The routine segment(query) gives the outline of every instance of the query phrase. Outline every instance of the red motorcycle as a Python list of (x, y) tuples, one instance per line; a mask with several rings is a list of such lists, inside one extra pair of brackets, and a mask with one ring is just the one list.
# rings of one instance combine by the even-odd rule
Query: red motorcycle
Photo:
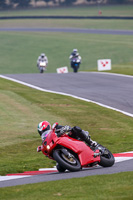
[(75, 139), (70, 137), (65, 133), (61, 136), (59, 138), (55, 132), (55, 128), (53, 125), (52, 129), (44, 140), (43, 144), (42, 142), (41, 150), (43, 154), (51, 159), (55, 160), (57, 163), (57, 169), (59, 172), (63, 172), (66, 170), (73, 171), (78, 171), (82, 169), (84, 167), (88, 167), (93, 166), (98, 164), (104, 167), (111, 167), (114, 163), (114, 157), (110, 151), (106, 148), (103, 146), (99, 144), (95, 147), (90, 147), (85, 144), (85, 142), (81, 141)]

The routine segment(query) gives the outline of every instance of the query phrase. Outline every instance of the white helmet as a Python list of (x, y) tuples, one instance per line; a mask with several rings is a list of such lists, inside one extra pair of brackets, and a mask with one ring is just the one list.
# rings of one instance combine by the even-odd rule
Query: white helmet
[(44, 58), (45, 56), (45, 54), (43, 53), (41, 53), (41, 58)]
[(76, 53), (79, 51), (77, 49), (73, 49), (73, 52)]

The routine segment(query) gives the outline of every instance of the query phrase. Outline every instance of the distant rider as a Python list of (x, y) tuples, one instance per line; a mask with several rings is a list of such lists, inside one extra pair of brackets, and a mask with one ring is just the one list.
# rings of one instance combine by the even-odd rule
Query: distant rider
[[(88, 146), (93, 146), (94, 148), (97, 144), (96, 141), (91, 140), (90, 136), (88, 131), (85, 131), (80, 128), (81, 127), (75, 126), (72, 128), (71, 127), (66, 125), (67, 126), (63, 126), (59, 125), (56, 121), (55, 126), (55, 132), (57, 135), (59, 137), (65, 133), (68, 132), (68, 135), (73, 138), (83, 141), (85, 141), (86, 142)], [(42, 143), (45, 140), (51, 130), (51, 124), (47, 121), (43, 121), (38, 124), (38, 132), (42, 139)], [(40, 152), (41, 150), (41, 146), (38, 146), (37, 151)]]
[(40, 71), (40, 62), (44, 62), (45, 60), (46, 64), (47, 67), (48, 63), (48, 59), (46, 55), (44, 54), (46, 53), (40, 53), (42, 54), (38, 57), (37, 62), (37, 66)]
[(77, 49), (73, 49), (73, 50), (70, 56), (69, 57), (71, 67), (73, 68), (73, 60), (74, 58), (78, 58), (80, 61), (79, 65), (81, 62), (81, 56), (79, 54)]

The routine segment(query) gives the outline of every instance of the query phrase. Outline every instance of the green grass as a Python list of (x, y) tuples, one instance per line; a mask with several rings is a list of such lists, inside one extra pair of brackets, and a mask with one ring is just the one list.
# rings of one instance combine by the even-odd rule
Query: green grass
[(133, 75), (133, 59), (132, 55), (133, 45), (133, 36), (108, 35), (86, 34), (64, 33), (60, 33), (26, 32), (0, 32), (1, 51), (0, 54), (0, 73), (37, 73), (36, 61), (38, 56), (41, 52), (45, 52), (48, 57), (49, 61), (47, 73), (56, 72), (56, 68), (65, 66), (69, 66), (69, 71), (71, 71), (69, 61), (69, 56), (73, 48), (78, 48), (82, 59), (82, 63), (79, 71), (97, 71), (97, 59), (104, 59), (108, 58), (112, 60), (112, 72), (117, 72), (121, 73), (121, 67), (122, 69), (122, 73)]
[(102, 12), (102, 16), (133, 16), (133, 5), (117, 5), (111, 6), (109, 5), (103, 6), (102, 5), (98, 8), (98, 6), (73, 6), (69, 7), (45, 8), (36, 9), (16, 10), (1, 11), (0, 14), (0, 16), (31, 16), (35, 15), (36, 16), (40, 15), (45, 16), (45, 15), (62, 16), (64, 15), (69, 16), (94, 16), (98, 15), (99, 8)]
[(9, 81), (0, 78), (0, 113), (1, 111), (0, 120), (0, 153), (1, 151), (0, 173), (1, 175), (9, 173), (24, 172), (22, 171), (37, 170), (43, 167), (53, 167), (55, 164), (55, 162), (50, 160), (41, 154), (36, 152), (36, 147), (41, 144), (41, 139), (37, 131), (37, 126), (40, 121), (44, 120), (48, 120), (52, 124), (56, 121), (63, 125), (67, 124), (71, 126), (78, 125), (83, 129), (89, 131), (93, 139), (104, 145), (108, 148), (114, 153), (128, 151), (132, 151), (133, 131), (133, 118), (129, 117), (117, 112), (101, 107), (97, 105), (61, 95), (54, 94), (43, 92), (23, 86), (19, 84)]
[(17, 28), (15, 27), (22, 28), (22, 27), (29, 28), (44, 28), (48, 27), (63, 28), (76, 28), (95, 29), (111, 29), (118, 30), (116, 29), (125, 30), (133, 30), (132, 20), (106, 20), (98, 19), (100, 20), (90, 19), (80, 19), (76, 20), (70, 19), (30, 19), (22, 20), (24, 19), (19, 20), (17, 19), (15, 20), (0, 20), (0, 27), (3, 28)]
[(10, 199), (11, 200), (16, 200), (20, 199), (21, 200), (25, 199), (26, 200), (30, 200), (35, 199), (33, 200), (44, 199), (44, 196), (46, 200), (50, 199), (53, 200), (72, 200), (76, 199), (81, 200), (89, 200), (87, 199), (96, 200), (128, 200), (132, 200), (133, 196), (133, 172), (127, 172), (123, 173), (115, 174), (111, 175), (107, 175), (91, 176), (83, 178), (75, 178), (67, 180), (63, 180), (33, 184), (4, 188), (0, 188), (1, 198), (1, 199), (6, 200)]

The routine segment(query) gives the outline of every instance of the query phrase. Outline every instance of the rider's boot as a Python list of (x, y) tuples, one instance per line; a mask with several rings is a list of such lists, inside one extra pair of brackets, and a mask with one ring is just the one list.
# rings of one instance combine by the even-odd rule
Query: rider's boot
[(97, 142), (92, 140), (90, 137), (89, 132), (87, 131), (82, 130), (82, 134), (84, 135), (84, 140), (89, 146), (96, 147), (97, 146)]
[(91, 139), (88, 131), (86, 131), (82, 130), (82, 134), (84, 138), (84, 141), (90, 146), (96, 146), (98, 144), (96, 142)]
[(90, 139), (90, 145), (91, 147), (95, 147), (99, 144), (97, 142)]

